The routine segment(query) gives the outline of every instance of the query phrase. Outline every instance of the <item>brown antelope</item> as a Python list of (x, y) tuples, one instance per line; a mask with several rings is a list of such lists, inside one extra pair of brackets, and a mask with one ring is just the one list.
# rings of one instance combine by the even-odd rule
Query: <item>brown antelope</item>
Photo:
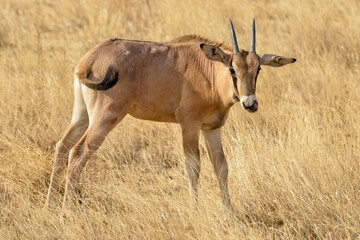
[(65, 134), (56, 146), (55, 158), (47, 200), (47, 204), (53, 200), (59, 184), (59, 176), (68, 164), (63, 207), (76, 195), (80, 173), (86, 164), (90, 156), (101, 144), (109, 132), (128, 114), (140, 119), (164, 122), (173, 122), (181, 124), (183, 144), (186, 161), (186, 168), (189, 180), (191, 198), (197, 203), (197, 187), (200, 169), (200, 160), (198, 143), (201, 130), (207, 144), (207, 149), (219, 183), (223, 205), (231, 209), (227, 184), (228, 168), (221, 142), (221, 128), (224, 124), (231, 106), (239, 100), (243, 109), (255, 113), (258, 109), (258, 102), (255, 96), (256, 83), (261, 65), (278, 67), (297, 61), (293, 59), (269, 54), (261, 55), (255, 52), (255, 20), (253, 21), (250, 51), (239, 50), (234, 29), (230, 19), (230, 26), (233, 48), (194, 35), (184, 36), (165, 43), (116, 39), (105, 40), (88, 52), (81, 60), (75, 70), (74, 93), (75, 97), (72, 120)]

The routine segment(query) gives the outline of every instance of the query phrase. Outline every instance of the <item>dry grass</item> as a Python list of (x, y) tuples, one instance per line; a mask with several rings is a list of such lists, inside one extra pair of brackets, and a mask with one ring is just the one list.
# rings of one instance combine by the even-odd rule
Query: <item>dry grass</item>
[[(190, 0), (178, 1), (95, 1), (1, 0), (0, 41), (0, 239), (293, 239), (355, 239), (360, 237), (360, 82), (359, 78), (360, 50), (360, 4), (358, 0), (256, 1), (194, 1)], [(255, 114), (248, 114), (235, 104), (223, 131), (225, 152), (230, 166), (229, 187), (234, 207), (240, 220), (225, 216), (222, 209), (218, 187), (201, 139), (202, 167), (199, 190), (200, 199), (198, 212), (191, 213), (188, 205), (187, 182), (181, 149), (180, 129), (177, 125), (142, 121), (127, 117), (111, 134), (87, 166), (82, 175), (83, 203), (72, 219), (59, 221), (60, 204), (54, 211), (43, 210), (51, 170), (54, 145), (64, 131), (71, 117), (72, 105), (72, 80), (73, 68), (82, 55), (99, 41), (109, 37), (165, 41), (184, 34), (197, 33), (218, 41), (231, 42), (227, 23), (229, 16), (233, 19), (240, 47), (249, 48), (251, 18), (257, 19), (257, 51), (284, 55), (299, 59), (295, 64), (279, 69), (263, 68), (257, 88), (260, 110)]]

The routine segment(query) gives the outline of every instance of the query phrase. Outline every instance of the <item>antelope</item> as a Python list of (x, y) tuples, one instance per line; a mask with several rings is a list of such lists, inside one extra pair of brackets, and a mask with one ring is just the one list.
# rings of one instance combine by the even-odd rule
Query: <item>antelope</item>
[(166, 122), (180, 123), (181, 128), (186, 170), (189, 178), (189, 189), (191, 202), (198, 202), (197, 188), (200, 170), (199, 139), (200, 132), (202, 132), (220, 189), (222, 201), (225, 207), (231, 209), (231, 204), (227, 185), (228, 167), (221, 141), (221, 128), (225, 123), (229, 110), (236, 102), (240, 102), (242, 108), (249, 112), (256, 112), (259, 106), (255, 93), (257, 79), (262, 65), (278, 67), (295, 62), (297, 59), (268, 54), (257, 54), (255, 50), (255, 19), (253, 19), (250, 51), (239, 50), (234, 28), (230, 19), (230, 29), (232, 41), (232, 49), (220, 43), (195, 35), (182, 36), (169, 42), (156, 42), (129, 40), (113, 38), (102, 42), (86, 53), (75, 68), (74, 81), (74, 106), (71, 122), (66, 132), (56, 145), (54, 161), (46, 203), (47, 205), (54, 200), (54, 196), (59, 188), (59, 177), (67, 166), (66, 182), (63, 207), (68, 205), (77, 195), (80, 174), (92, 153), (96, 151), (111, 130), (128, 114), (139, 119)]

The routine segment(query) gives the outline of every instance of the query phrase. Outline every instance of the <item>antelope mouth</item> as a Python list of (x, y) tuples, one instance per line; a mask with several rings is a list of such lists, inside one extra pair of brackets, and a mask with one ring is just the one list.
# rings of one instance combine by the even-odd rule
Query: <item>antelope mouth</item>
[(245, 102), (242, 103), (244, 109), (250, 112), (256, 112), (258, 109), (258, 102), (255, 100), (251, 106), (247, 106), (243, 103)]

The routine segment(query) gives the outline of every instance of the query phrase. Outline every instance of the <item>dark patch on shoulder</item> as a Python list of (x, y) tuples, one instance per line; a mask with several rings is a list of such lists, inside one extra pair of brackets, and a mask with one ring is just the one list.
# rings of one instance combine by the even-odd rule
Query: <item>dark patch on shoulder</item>
[(116, 41), (121, 39), (114, 37), (116, 38), (111, 38), (112, 41)]

